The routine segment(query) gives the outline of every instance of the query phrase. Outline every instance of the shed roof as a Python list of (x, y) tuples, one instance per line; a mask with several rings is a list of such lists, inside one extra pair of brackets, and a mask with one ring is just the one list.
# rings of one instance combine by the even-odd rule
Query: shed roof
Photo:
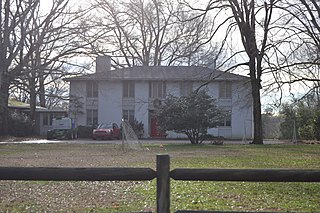
[[(12, 109), (17, 109), (21, 110), (26, 111), (30, 110), (30, 104), (18, 101), (14, 99), (9, 99), (8, 102), (8, 107)], [(67, 112), (67, 110), (61, 109), (48, 109), (44, 107), (38, 106), (36, 106), (36, 111), (39, 112)]]

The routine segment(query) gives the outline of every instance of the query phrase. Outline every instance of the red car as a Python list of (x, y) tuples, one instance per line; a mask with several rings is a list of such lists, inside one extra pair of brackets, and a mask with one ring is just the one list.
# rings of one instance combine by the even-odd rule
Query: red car
[(120, 139), (120, 135), (121, 135), (119, 126), (115, 123), (105, 124), (107, 123), (101, 123), (97, 128), (93, 130), (93, 140), (100, 139)]

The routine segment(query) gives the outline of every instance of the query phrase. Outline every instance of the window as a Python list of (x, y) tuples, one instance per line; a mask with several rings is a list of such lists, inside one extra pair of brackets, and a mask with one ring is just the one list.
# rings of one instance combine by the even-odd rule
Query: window
[(134, 98), (135, 94), (135, 85), (133, 81), (124, 81), (123, 84), (123, 97), (126, 98)]
[(87, 98), (88, 97), (98, 97), (98, 83), (93, 81), (90, 81), (86, 83)]
[(188, 96), (193, 90), (193, 84), (192, 82), (184, 81), (185, 82), (180, 82), (180, 95), (183, 96)]
[(166, 96), (166, 86), (165, 82), (150, 82), (149, 87), (149, 97), (152, 98), (165, 98)]
[(98, 124), (98, 110), (96, 109), (87, 109), (87, 125), (93, 125)]
[(223, 81), (219, 83), (219, 98), (230, 99), (231, 99), (232, 95), (232, 82), (230, 81)]
[(48, 125), (49, 123), (49, 117), (48, 119), (49, 115), (47, 114), (43, 114), (43, 125)]
[(231, 111), (227, 111), (223, 112), (224, 114), (224, 116), (219, 124), (220, 127), (231, 127), (231, 113), (232, 115)]
[(53, 114), (49, 113), (45, 113), (44, 115), (43, 113), (43, 125), (47, 126), (51, 126), (52, 124), (52, 119), (54, 118)]
[(134, 120), (134, 117), (135, 111), (133, 110), (123, 110), (123, 117), (126, 121), (131, 122), (135, 121)]

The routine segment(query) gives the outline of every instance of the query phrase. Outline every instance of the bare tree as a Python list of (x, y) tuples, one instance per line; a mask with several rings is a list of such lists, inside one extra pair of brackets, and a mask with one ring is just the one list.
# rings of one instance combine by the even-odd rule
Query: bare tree
[[(52, 92), (52, 86), (60, 85), (55, 89), (56, 93), (62, 89), (60, 79), (70, 74), (66, 68), (66, 64), (70, 64), (69, 59), (74, 56), (81, 53), (82, 50), (87, 44), (79, 40), (81, 29), (77, 24), (79, 18), (83, 13), (83, 11), (71, 11), (68, 5), (70, 1), (64, 0), (60, 0), (58, 1), (53, 1), (50, 9), (46, 12), (41, 11), (40, 8), (34, 14), (33, 21), (30, 26), (32, 33), (26, 41), (26, 47), (31, 49), (32, 53), (30, 56), (28, 65), (29, 73), (26, 80), (20, 78), (21, 82), (26, 84), (26, 90), (30, 95), (30, 116), (33, 121), (35, 119), (34, 114), (37, 101), (37, 97), (39, 97), (40, 106), (46, 107), (46, 97), (48, 97), (45, 87), (49, 86)], [(50, 93), (51, 99), (53, 95), (56, 97), (66, 98), (67, 94), (55, 93)], [(49, 106), (57, 106), (55, 104)]]
[(26, 51), (24, 42), (27, 36), (31, 32), (28, 32), (27, 27), (32, 20), (32, 16), (40, 1), (23, 1), (23, 0), (11, 2), (10, 0), (0, 1), (0, 64), (1, 62), (0, 71), (0, 134), (4, 135), (8, 134), (8, 99), (9, 95), (8, 93), (10, 85), (15, 76), (21, 75), (25, 69), (25, 62), (31, 53)]
[[(242, 43), (245, 51), (248, 57), (246, 64), (249, 68), (249, 74), (251, 82), (251, 86), (253, 102), (254, 131), (253, 144), (263, 144), (262, 118), (261, 115), (261, 100), (260, 89), (262, 89), (261, 80), (262, 82), (263, 66), (263, 59), (266, 55), (268, 36), (268, 31), (269, 33), (273, 9), (275, 1), (271, 0), (269, 2), (265, 1), (263, 5), (257, 5), (256, 1), (252, 0), (247, 1), (229, 0), (228, 2), (232, 11), (233, 16), (239, 29), (240, 34)], [(256, 23), (261, 27), (262, 36), (261, 43), (257, 41), (257, 34)], [(258, 11), (262, 12), (264, 17), (262, 20), (258, 20), (257, 15)]]
[[(313, 0), (296, 0), (294, 1), (283, 1), (278, 6), (279, 9), (286, 12), (286, 16), (283, 27), (285, 29), (289, 32), (287, 37), (284, 39), (287, 44), (286, 52), (282, 50), (283, 62), (280, 68), (282, 72), (275, 74), (277, 86), (281, 88), (287, 85), (290, 88), (299, 88), (299, 92), (298, 96), (301, 98), (307, 97), (308, 95), (317, 91), (320, 86), (320, 17), (320, 2)], [(293, 91), (291, 96), (297, 96)], [(301, 91), (303, 89), (306, 91)]]
[[(227, 61), (234, 61), (233, 65), (223, 67), (226, 72), (236, 68), (241, 71), (239, 68), (245, 66), (249, 70), (243, 69), (244, 72), (249, 72), (253, 99), (254, 131), (254, 138), (253, 143), (258, 144), (263, 144), (262, 132), (261, 113), (261, 91), (263, 84), (267, 92), (273, 90), (280, 93), (280, 100), (287, 90), (293, 94), (295, 85), (299, 84), (300, 91), (294, 92), (301, 92), (301, 88), (306, 87), (310, 89), (306, 91), (306, 96), (319, 88), (320, 71), (319, 67), (320, 21), (320, 5), (319, 1), (313, 0), (306, 0), (284, 1), (275, 0), (261, 1), (247, 0), (243, 1), (233, 0), (229, 0), (219, 1), (211, 0), (204, 9), (194, 7), (186, 2), (183, 2), (194, 10), (202, 11), (202, 16), (206, 16), (210, 14), (221, 19), (221, 13), (225, 13), (225, 18), (219, 21), (224, 27), (226, 37), (222, 40), (231, 43), (239, 38), (243, 46), (243, 49), (234, 48), (237, 45), (231, 46), (235, 49), (230, 51), (231, 56)], [(229, 37), (229, 42), (225, 39)], [(217, 33), (213, 36), (217, 37)], [(266, 81), (269, 77), (270, 81)]]
[(202, 58), (195, 54), (201, 51), (208, 55), (214, 53), (214, 48), (209, 46), (211, 30), (210, 24), (203, 23), (201, 18), (187, 21), (190, 17), (183, 9), (181, 5), (174, 1), (164, 1), (154, 0), (144, 1), (140, 0), (124, 1), (118, 1), (96, 0), (93, 12), (99, 14), (93, 20), (92, 26), (96, 26), (94, 30), (100, 29), (104, 31), (104, 36), (100, 36), (99, 42), (95, 46), (96, 53), (106, 53), (118, 57), (114, 63), (121, 67), (139, 65), (148, 66), (171, 65), (184, 63), (190, 64), (200, 62)]
[(67, 66), (72, 67), (71, 58), (84, 52), (89, 43), (84, 42), (84, 38), (86, 30), (84, 26), (80, 28), (77, 22), (79, 18), (83, 15), (84, 11), (70, 11), (69, 0), (53, 0), (51, 7), (46, 11), (41, 10), (40, 0), (18, 0), (14, 2), (7, 0), (1, 7), (0, 21), (1, 25), (0, 39), (1, 39), (0, 53), (1, 61), (5, 66), (1, 66), (0, 74), (1, 86), (0, 95), (1, 99), (0, 106), (0, 119), (1, 134), (6, 135), (8, 132), (7, 127), (8, 118), (7, 120), (8, 110), (7, 106), (10, 86), (13, 92), (17, 88), (21, 91), (29, 94), (29, 98), (31, 113), (31, 118), (34, 119), (34, 115), (37, 97), (39, 97), (42, 106), (45, 106), (45, 87), (69, 74), (66, 70)]
[[(246, 1), (230, 0), (226, 0), (222, 1), (218, 0), (210, 0), (205, 8), (201, 9), (202, 8), (195, 7), (186, 2), (183, 3), (187, 5), (193, 10), (196, 10), (202, 12), (202, 17), (212, 15), (215, 21), (216, 27), (212, 37), (221, 37), (222, 43), (224, 45), (228, 45), (230, 49), (229, 56), (221, 65), (220, 68), (227, 72), (236, 69), (240, 72), (244, 72), (251, 77), (250, 78), (253, 102), (254, 134), (253, 144), (263, 144), (262, 120), (261, 113), (261, 100), (262, 76), (265, 71), (265, 67), (264, 66), (269, 57), (268, 52), (272, 44), (269, 38), (271, 29), (277, 20), (273, 15), (273, 11), (277, 1), (273, 0), (266, 1), (244, 0)], [(240, 40), (242, 47), (236, 43)]]

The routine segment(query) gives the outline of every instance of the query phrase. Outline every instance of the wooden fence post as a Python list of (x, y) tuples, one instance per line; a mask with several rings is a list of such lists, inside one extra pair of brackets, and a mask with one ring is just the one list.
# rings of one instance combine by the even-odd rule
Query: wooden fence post
[(157, 155), (157, 170), (156, 168), (157, 176), (157, 213), (169, 213), (170, 211), (170, 159), (169, 155)]

